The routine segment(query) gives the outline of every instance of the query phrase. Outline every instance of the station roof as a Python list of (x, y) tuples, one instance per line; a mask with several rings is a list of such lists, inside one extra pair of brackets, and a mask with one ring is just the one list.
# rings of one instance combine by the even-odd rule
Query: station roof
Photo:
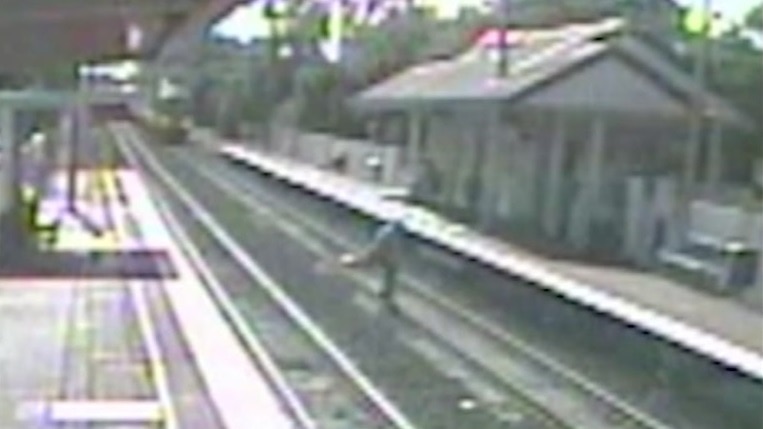
[[(0, 0), (0, 71), (5, 72), (29, 71), (58, 64), (65, 64), (133, 58), (153, 57), (173, 33), (191, 21), (202, 19), (208, 22), (220, 16), (243, 0), (4, 0)], [(139, 43), (130, 47), (129, 39)]]
[(710, 115), (728, 123), (746, 124), (746, 119), (723, 99), (705, 90), (700, 90), (696, 81), (669, 60), (652, 49), (635, 35), (629, 33), (623, 20), (615, 18), (592, 23), (572, 24), (549, 28), (515, 30), (509, 33), (507, 40), (510, 63), (509, 73), (504, 77), (498, 76), (496, 54), (497, 32), (486, 32), (471, 49), (456, 58), (417, 65), (363, 91), (354, 99), (354, 104), (364, 110), (397, 110), (457, 101), (476, 101), (501, 100), (518, 102), (525, 97), (569, 76), (600, 59), (614, 56), (624, 61), (631, 67), (646, 76), (660, 88), (684, 105), (689, 106), (696, 94), (700, 93)]

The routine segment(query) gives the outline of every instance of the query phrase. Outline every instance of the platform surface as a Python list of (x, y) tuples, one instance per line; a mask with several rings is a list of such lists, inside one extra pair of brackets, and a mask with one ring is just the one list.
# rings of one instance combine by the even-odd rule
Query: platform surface
[[(291, 421), (263, 376), (236, 339), (167, 229), (166, 221), (160, 217), (140, 175), (127, 167), (103, 171), (82, 170), (76, 204), (78, 214), (99, 227), (100, 235), (64, 209), (64, 189), (51, 189), (43, 203), (43, 219), (62, 219), (59, 242), (45, 254), (73, 265), (56, 270), (56, 275), (36, 276), (34, 272), (0, 278), (0, 387), (0, 427), (10, 429), (36, 427), (68, 427), (74, 423), (117, 424), (132, 428), (155, 427), (157, 418), (170, 423), (169, 427), (245, 428), (242, 422), (269, 422), (273, 428), (291, 428)], [(125, 269), (125, 260), (116, 257), (144, 251), (144, 257), (133, 263), (159, 266), (153, 277), (137, 276)], [(241, 396), (256, 393), (259, 407), (241, 407)], [(64, 187), (64, 172), (53, 172), (54, 186)], [(98, 190), (86, 189), (95, 176), (104, 176)], [(66, 253), (78, 256), (60, 259)]]
[(0, 280), (0, 330), (3, 334), (0, 350), (0, 426), (4, 428), (28, 427), (29, 420), (45, 419), (45, 415), (35, 415), (29, 411), (41, 408), (33, 406), (55, 401), (90, 400), (108, 401), (125, 399), (134, 400), (151, 398), (155, 395), (152, 380), (147, 378), (146, 356), (137, 331), (135, 312), (127, 295), (127, 283), (116, 280), (98, 280), (80, 281), (47, 279), (43, 280)]

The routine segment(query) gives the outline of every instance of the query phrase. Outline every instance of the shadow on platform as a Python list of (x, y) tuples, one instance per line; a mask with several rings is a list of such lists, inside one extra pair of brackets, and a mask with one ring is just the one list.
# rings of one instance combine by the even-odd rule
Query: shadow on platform
[(0, 266), (0, 277), (71, 278), (91, 279), (96, 278), (121, 278), (155, 280), (177, 278), (177, 272), (167, 252), (152, 250), (150, 251), (130, 251), (46, 252), (40, 252), (10, 261), (6, 260)]

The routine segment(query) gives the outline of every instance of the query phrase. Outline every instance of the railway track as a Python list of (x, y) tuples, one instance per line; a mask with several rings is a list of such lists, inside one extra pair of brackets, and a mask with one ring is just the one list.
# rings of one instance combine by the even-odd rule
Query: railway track
[[(493, 416), (489, 418), (469, 417), (477, 413), (472, 412), (462, 413), (465, 417), (452, 422), (448, 419), (441, 419), (442, 424), (432, 423), (427, 416), (415, 419), (416, 425), (403, 417), (396, 421), (392, 418), (393, 414), (388, 410), (397, 410), (396, 406), (381, 393), (374, 383), (362, 374), (355, 371), (347, 371), (354, 373), (350, 375), (352, 383), (361, 388), (364, 399), (360, 401), (356, 398), (347, 396), (343, 402), (348, 405), (342, 409), (348, 414), (357, 414), (358, 410), (371, 409), (370, 416), (363, 416), (352, 418), (353, 422), (342, 427), (448, 427), (459, 428), (464, 427), (497, 428), (520, 427), (529, 429), (538, 428), (565, 428), (570, 427), (545, 410), (537, 407), (516, 395), (514, 410), (520, 409), (502, 419), (498, 419)], [(256, 337), (264, 337), (263, 342), (271, 354), (278, 355), (282, 358), (276, 365), (280, 368), (289, 368), (294, 366), (293, 347), (285, 346), (284, 339), (289, 337), (283, 333), (284, 320), (278, 321), (277, 313), (282, 313), (282, 309), (270, 309), (270, 314), (260, 318), (256, 317), (248, 317), (242, 321), (242, 325), (255, 326), (268, 325), (269, 329), (258, 330)], [(239, 253), (234, 242), (220, 250), (221, 254), (213, 258), (216, 269), (221, 265), (228, 265), (224, 270), (229, 278), (232, 272), (238, 271), (238, 275), (226, 284), (247, 284), (247, 276), (252, 277), (252, 272), (260, 270), (242, 249)], [(332, 378), (330, 374), (314, 374), (306, 380), (301, 377), (298, 370), (295, 376), (290, 377), (287, 369), (286, 383), (290, 386), (295, 386), (300, 398), (308, 398), (302, 402), (309, 403), (313, 402), (323, 405), (324, 401), (319, 400), (320, 396), (325, 396), (326, 392), (311, 392), (311, 380)], [(317, 427), (337, 427), (333, 419), (321, 405), (309, 410), (308, 414), (321, 416), (312, 421), (320, 421)], [(234, 295), (246, 296), (248, 302), (259, 302), (263, 301), (251, 289), (234, 291), (229, 288), (225, 291)], [(182, 176), (183, 183), (197, 191), (200, 184), (189, 177)], [(257, 282), (271, 283), (273, 287), (277, 287), (275, 281), (264, 279), (254, 272)], [(523, 420), (520, 426), (515, 426), (516, 422), (512, 422), (511, 415), (521, 415)], [(186, 207), (185, 212), (202, 213), (206, 211), (201, 205), (190, 210)], [(209, 242), (204, 246), (205, 252), (204, 258), (209, 260), (209, 249), (214, 246)], [(303, 358), (302, 367), (311, 366), (311, 373), (315, 368), (329, 366), (325, 364), (306, 365)], [(347, 362), (345, 368), (354, 366), (349, 358), (339, 358)], [(338, 355), (345, 355), (337, 346), (332, 346)], [(241, 266), (250, 266), (249, 272), (241, 272)], [(378, 422), (380, 415), (385, 417), (383, 425)], [(447, 400), (437, 406), (448, 407)], [(260, 310), (246, 310), (250, 315)], [(464, 401), (463, 407), (469, 409), (468, 401)], [(184, 225), (194, 222), (189, 219), (185, 219)], [(432, 413), (438, 413), (443, 410), (432, 410)], [(269, 328), (279, 333), (271, 334)], [(231, 264), (231, 256), (235, 259), (235, 263)], [(428, 386), (423, 385), (424, 390), (428, 390)], [(173, 170), (174, 174), (178, 172), (177, 168)], [(223, 241), (227, 241), (223, 232)], [(272, 337), (272, 341), (268, 341), (268, 337)], [(376, 359), (384, 358), (377, 355)], [(162, 151), (163, 156), (168, 154)]]
[[(502, 395), (511, 398), (512, 408), (500, 416), (507, 427), (578, 428), (628, 428), (663, 429), (667, 427), (602, 389), (582, 376), (550, 359), (507, 331), (494, 326), (408, 275), (404, 307), (418, 309), (412, 312), (406, 312), (405, 323), (408, 329), (426, 336), (460, 364), (468, 367), (466, 378), (481, 378), (502, 389)], [(197, 179), (183, 180), (187, 184), (201, 180), (217, 192), (224, 194), (244, 211), (256, 215), (251, 217), (287, 220), (289, 224), (275, 221), (289, 235), (320, 257), (335, 253), (335, 249), (349, 249), (357, 246), (349, 239), (304, 215), (273, 197), (244, 184), (239, 176), (222, 168), (217, 168), (177, 151), (165, 151), (162, 155), (175, 158), (172, 162), (187, 175), (195, 175)], [(430, 320), (439, 318), (465, 331), (469, 339), (459, 344), (437, 332)], [(373, 294), (374, 284), (361, 273), (345, 273), (358, 284), (365, 295)], [(493, 362), (478, 352), (490, 346), (506, 358)], [(428, 312), (429, 324), (418, 315)], [(474, 340), (481, 343), (476, 347), (468, 347)], [(291, 384), (300, 386), (292, 377)], [(308, 396), (302, 388), (302, 397)]]
[[(470, 346), (462, 339), (460, 344), (444, 339), (440, 344), (471, 365), (477, 373), (490, 377), (522, 402), (529, 409), (544, 416), (557, 427), (609, 427), (655, 429), (667, 429), (666, 425), (654, 419), (588, 380), (582, 375), (556, 362), (508, 331), (497, 327), (479, 316), (479, 311), (470, 311), (432, 289), (419, 280), (408, 275), (404, 277), (409, 306), (435, 308), (448, 318), (457, 320), (459, 326), (468, 331), (468, 337), (481, 336), (484, 342), (490, 342), (513, 362), (491, 362), (478, 352), (489, 345)], [(178, 153), (179, 157), (184, 159), (185, 165), (215, 184), (218, 191), (228, 193), (244, 207), (254, 212), (263, 212), (262, 206), (268, 206), (273, 212), (270, 216), (286, 219), (302, 228), (287, 228), (287, 232), (310, 247), (318, 254), (336, 253), (358, 248), (358, 244), (347, 238), (341, 232), (314, 221), (309, 217), (264, 192), (257, 192), (254, 187), (248, 186), (234, 173), (223, 168), (214, 168), (209, 164), (202, 164), (185, 153)], [(348, 272), (369, 296), (374, 294), (375, 286), (367, 276)], [(408, 321), (435, 337), (442, 337), (433, 326), (414, 316), (408, 316)], [(537, 378), (513, 379), (506, 374), (513, 372), (520, 378), (524, 378), (522, 373), (528, 372), (544, 375)], [(571, 403), (563, 396), (578, 396), (579, 400)], [(581, 406), (587, 409), (583, 418), (578, 412)], [(515, 372), (509, 367), (522, 368)]]
[[(162, 202), (164, 213), (174, 217), (171, 227), (204, 281), (244, 346), (266, 375), (301, 429), (326, 428), (372, 428), (418, 429), (402, 412), (357, 369), (354, 364), (309, 317), (279, 288), (278, 284), (239, 248), (226, 232), (220, 229), (205, 215), (206, 211), (147, 153), (143, 151), (131, 131), (117, 128), (114, 133), (119, 145), (140, 168), (162, 185), (153, 190)], [(205, 241), (203, 258), (194, 244)]]

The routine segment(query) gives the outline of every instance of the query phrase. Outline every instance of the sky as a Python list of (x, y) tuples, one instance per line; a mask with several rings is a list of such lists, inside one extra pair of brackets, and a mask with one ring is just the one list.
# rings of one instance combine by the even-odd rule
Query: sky
[[(254, 2), (250, 5), (240, 7), (216, 26), (215, 33), (245, 42), (252, 38), (267, 35), (267, 25), (262, 18), (261, 9), (261, 2)], [(743, 20), (745, 13), (762, 0), (711, 0), (711, 9), (720, 14), (727, 22), (738, 22)], [(439, 9), (439, 13), (445, 16), (450, 15), (461, 6), (484, 3), (485, 0), (420, 0), (421, 3), (433, 4)], [(676, 0), (677, 4), (701, 7), (705, 0)]]

